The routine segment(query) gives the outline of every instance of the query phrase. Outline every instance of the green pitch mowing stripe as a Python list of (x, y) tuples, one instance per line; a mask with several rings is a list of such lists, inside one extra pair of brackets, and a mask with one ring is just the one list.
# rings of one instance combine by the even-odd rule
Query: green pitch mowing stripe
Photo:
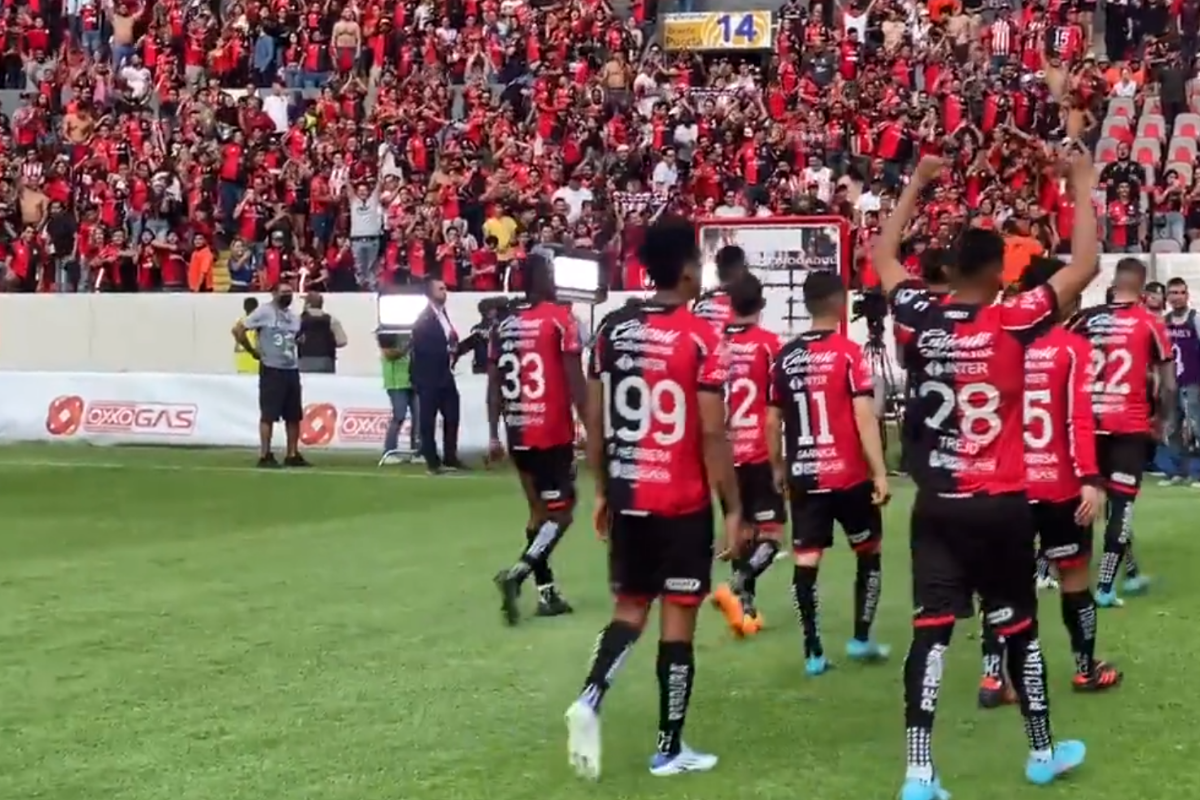
[[(781, 560), (759, 582), (767, 630), (752, 640), (733, 642), (715, 611), (704, 609), (697, 643), (698, 681), (685, 737), (723, 757), (714, 773), (662, 781), (646, 774), (657, 712), (652, 625), (605, 702), (604, 776), (598, 786), (579, 784), (567, 771), (561, 715), (579, 687), (597, 631), (609, 615), (604, 550), (589, 529), (591, 487), (581, 484), (578, 520), (556, 555), (555, 572), (577, 615), (503, 628), (490, 575), (515, 560), (523, 543), (525, 508), (511, 472), (471, 473), (471, 479), (397, 480), (405, 468), (375, 469), (370, 456), (312, 455), (320, 466), (301, 479), (256, 479), (250, 452), (19, 447), (0, 450), (0, 798), (63, 800), (551, 800), (880, 799), (893, 797), (904, 767), (899, 671), (909, 627), (906, 527), (911, 491), (902, 483), (886, 513), (884, 594), (876, 632), (899, 651), (892, 664), (856, 666), (838, 657), (850, 629), (853, 558), (842, 543), (827, 556), (820, 583), (827, 649), (840, 668), (816, 680), (803, 677), (799, 634), (786, 597), (791, 568)], [(1061, 799), (1125, 800), (1147, 794), (1200, 798), (1192, 675), (1198, 654), (1196, 495), (1181, 489), (1148, 491), (1135, 514), (1139, 559), (1157, 581), (1152, 594), (1100, 615), (1100, 654), (1126, 669), (1126, 684), (1113, 695), (1079, 696), (1068, 691), (1071, 663), (1054, 595), (1041, 595), (1056, 733), (1086, 739), (1091, 759), (1078, 775), (1048, 791)], [(1025, 741), (1013, 708), (984, 714), (973, 707), (980, 653), (962, 625), (948, 659), (936, 739), (938, 762), (949, 789), (970, 800), (1010, 800), (1044, 795), (1021, 780)]]

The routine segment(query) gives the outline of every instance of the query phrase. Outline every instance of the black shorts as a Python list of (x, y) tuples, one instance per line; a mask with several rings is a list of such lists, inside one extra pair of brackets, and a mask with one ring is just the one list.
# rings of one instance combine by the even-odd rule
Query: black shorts
[(260, 365), (259, 372), (259, 394), (260, 418), (262, 422), (273, 423), (281, 420), (287, 423), (299, 423), (303, 417), (303, 409), (300, 373), (298, 369), (281, 369)]
[(912, 562), (914, 625), (944, 625), (972, 615), (974, 594), (978, 594), (986, 621), (1001, 628), (1031, 619), (1036, 615), (1034, 524), (1033, 513), (1024, 493), (950, 498), (919, 492), (912, 509), (910, 545)]
[(748, 524), (767, 529), (777, 529), (786, 523), (787, 518), (783, 497), (775, 488), (771, 467), (768, 462), (739, 465), (735, 468), (742, 506), (744, 521)]
[(510, 454), (513, 463), (520, 473), (530, 476), (536, 493), (549, 509), (553, 510), (573, 505), (576, 496), (575, 489), (575, 452), (572, 445), (562, 445), (558, 447), (513, 449)]
[(1105, 478), (1108, 491), (1136, 497), (1139, 491), (1146, 462), (1147, 447), (1151, 437), (1143, 434), (1104, 434), (1097, 436), (1097, 457), (1100, 473)]
[(1077, 499), (1063, 502), (1040, 502), (1031, 504), (1035, 529), (1040, 542), (1040, 549), (1043, 555), (1051, 561), (1063, 567), (1081, 566), (1088, 563), (1093, 549), (1091, 526), (1082, 526), (1074, 520), (1080, 501)]
[(714, 518), (712, 506), (693, 513), (679, 516), (613, 514), (609, 532), (609, 580), (613, 595), (649, 601), (660, 596), (667, 600), (687, 605), (700, 603), (710, 591), (712, 563), (714, 554)]
[(853, 550), (876, 548), (882, 537), (882, 517), (880, 507), (873, 504), (871, 499), (873, 484), (868, 481), (847, 489), (818, 492), (795, 492), (791, 493), (792, 543), (795, 552), (824, 550), (834, 545), (834, 522), (842, 528)]

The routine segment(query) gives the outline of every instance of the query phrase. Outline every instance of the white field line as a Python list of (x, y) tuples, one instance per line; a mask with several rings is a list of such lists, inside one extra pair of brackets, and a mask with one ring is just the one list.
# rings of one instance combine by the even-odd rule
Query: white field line
[(274, 475), (307, 475), (329, 477), (351, 477), (395, 480), (400, 479), (441, 480), (486, 479), (500, 477), (486, 472), (476, 473), (450, 473), (439, 476), (432, 476), (422, 472), (401, 472), (384, 467), (374, 470), (351, 470), (314, 467), (303, 469), (263, 469), (252, 466), (147, 463), (139, 462), (113, 462), (82, 460), (22, 459), (6, 459), (0, 456), (0, 471), (12, 471), (20, 469), (80, 469), (216, 473)]

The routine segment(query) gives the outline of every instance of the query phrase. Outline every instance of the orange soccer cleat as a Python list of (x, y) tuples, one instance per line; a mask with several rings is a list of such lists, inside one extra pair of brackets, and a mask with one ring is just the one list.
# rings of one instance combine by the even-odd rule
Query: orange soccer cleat
[(741, 600), (732, 590), (728, 584), (722, 584), (712, 593), (712, 603), (723, 615), (730, 629), (736, 636), (740, 637), (744, 635), (743, 626), (744, 612)]
[(764, 625), (761, 615), (756, 612), (744, 615), (741, 624), (742, 636), (751, 636), (756, 634), (761, 631)]

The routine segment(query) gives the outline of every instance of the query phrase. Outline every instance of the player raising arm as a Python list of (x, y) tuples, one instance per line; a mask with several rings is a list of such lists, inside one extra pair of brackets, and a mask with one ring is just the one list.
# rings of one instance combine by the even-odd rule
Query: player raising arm
[(535, 253), (526, 260), (525, 272), (528, 288), (525, 299), (510, 306), (508, 315), (493, 329), (489, 344), (488, 413), (492, 455), (500, 456), (499, 421), (503, 410), (508, 446), (529, 506), (529, 519), (525, 533), (526, 545), (518, 561), (493, 579), (501, 594), (504, 620), (514, 626), (519, 620), (517, 601), (521, 584), (532, 573), (538, 589), (537, 616), (555, 616), (573, 611), (557, 590), (549, 563), (550, 556), (572, 522), (575, 499), (574, 431), (573, 404), (582, 418), (586, 390), (581, 363), (582, 344), (578, 325), (569, 305), (556, 303), (551, 261)]
[(714, 602), (724, 615), (730, 628), (737, 636), (752, 635), (762, 628), (762, 620), (756, 608), (755, 595), (757, 578), (773, 563), (780, 548), (780, 537), (786, 518), (783, 497), (773, 484), (767, 437), (764, 430), (772, 364), (780, 348), (779, 336), (757, 325), (764, 302), (762, 283), (748, 271), (726, 288), (734, 317), (724, 331), (730, 373), (726, 387), (727, 419), (745, 526), (755, 534), (740, 550), (732, 554), (733, 574), (730, 583), (719, 586), (713, 594)]
[(859, 660), (885, 659), (889, 648), (870, 641), (870, 632), (880, 597), (882, 582), (881, 552), (882, 528), (881, 506), (889, 499), (881, 438), (875, 411), (873, 379), (859, 346), (837, 330), (846, 303), (846, 288), (837, 274), (812, 271), (803, 285), (804, 303), (812, 319), (812, 328), (786, 344), (772, 367), (767, 439), (777, 489), (787, 487), (791, 506), (795, 564), (792, 583), (793, 600), (803, 633), (806, 672), (813, 677), (829, 669), (818, 626), (817, 576), (823, 551), (833, 545), (833, 523), (840, 524), (856, 557), (853, 636), (846, 645), (847, 657)]
[(1113, 588), (1122, 558), (1127, 558), (1127, 577), (1123, 587), (1130, 595), (1146, 590), (1148, 583), (1132, 564), (1129, 551), (1132, 541), (1132, 512), (1142, 479), (1147, 446), (1154, 430), (1150, 374), (1157, 373), (1158, 408), (1162, 410), (1165, 430), (1173, 430), (1177, 407), (1174, 362), (1171, 347), (1163, 319), (1139, 303), (1146, 276), (1146, 266), (1136, 258), (1123, 258), (1116, 267), (1111, 302), (1082, 311), (1071, 323), (1072, 329), (1092, 341), (1094, 379), (1091, 385), (1091, 403), (1096, 416), (1097, 448), (1100, 470), (1106, 481), (1109, 497), (1104, 530), (1104, 551), (1098, 571), (1096, 602), (1102, 607), (1114, 607), (1123, 604)]
[(695, 676), (694, 637), (698, 608), (709, 591), (714, 550), (712, 495), (714, 489), (726, 511), (723, 549), (736, 551), (740, 543), (742, 511), (725, 424), (724, 391), (728, 370), (722, 341), (712, 324), (695, 316), (685, 305), (696, 297), (701, 286), (699, 256), (694, 226), (679, 218), (664, 218), (647, 228), (639, 255), (658, 291), (651, 299), (615, 310), (602, 323), (588, 361), (587, 454), (596, 485), (596, 528), (607, 536), (609, 552), (609, 584), (616, 598), (612, 619), (599, 636), (581, 694), (566, 712), (570, 764), (581, 777), (598, 778), (601, 752), (599, 713), (603, 699), (645, 626), (654, 599), (661, 599), (657, 673), (659, 685), (659, 722), (656, 751), (651, 760), (650, 773), (661, 776), (713, 769), (718, 757), (689, 749), (681, 739)]
[[(1093, 522), (1104, 503), (1103, 482), (1097, 464), (1095, 430), (1091, 404), (1092, 348), (1087, 340), (1057, 324), (1025, 350), (1024, 442), (1027, 489), (1041, 550), (1056, 569), (1060, 580), (1062, 618), (1066, 627), (1076, 666), (1072, 684), (1077, 691), (1101, 691), (1120, 685), (1122, 672), (1095, 658), (1097, 631), (1096, 604), (1089, 585)], [(989, 635), (992, 629), (985, 625), (985, 671), (980, 691), (980, 705), (994, 708), (1005, 695), (1001, 670), (1004, 646)], [(1021, 291), (1030, 291), (1046, 283), (1063, 264), (1057, 259), (1035, 258), (1025, 270), (1020, 281)], [(1069, 319), (1077, 309), (1065, 306), (1059, 316)]]
[(1092, 163), (1085, 153), (1074, 154), (1069, 169), (1078, 217), (1072, 241), (1072, 262), (1052, 276), (1046, 285), (997, 301), (1002, 285), (1004, 241), (996, 232), (971, 227), (962, 234), (951, 273), (951, 294), (937, 303), (919, 281), (907, 281), (897, 258), (900, 240), (921, 192), (942, 170), (940, 159), (924, 159), (884, 227), (874, 262), (892, 304), (898, 347), (905, 348), (905, 364), (916, 381), (911, 467), (918, 492), (912, 508), (910, 542), (913, 577), (913, 637), (904, 668), (907, 768), (900, 800), (932, 800), (945, 796), (932, 757), (931, 739), (944, 662), (956, 618), (969, 614), (973, 595), (978, 593), (987, 625), (1006, 640), (1008, 668), (1019, 701), (1030, 746), (1024, 774), (1033, 783), (1044, 784), (1083, 762), (1086, 750), (1080, 741), (1054, 742), (1051, 733), (1045, 662), (1038, 635), (1033, 517), (1025, 493), (1023, 423), (1025, 350), (1054, 324), (1059, 305), (1073, 305), (1097, 272), (1094, 212), (1091, 205)]

